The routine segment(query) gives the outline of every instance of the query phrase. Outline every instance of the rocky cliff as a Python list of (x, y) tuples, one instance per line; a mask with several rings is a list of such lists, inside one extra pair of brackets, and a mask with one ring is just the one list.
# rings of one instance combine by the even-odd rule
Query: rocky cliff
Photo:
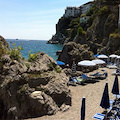
[[(106, 53), (110, 54), (115, 53), (116, 53), (120, 54), (119, 50), (114, 49), (109, 46), (110, 45), (109, 43), (110, 41), (114, 41), (115, 42), (114, 47), (117, 48), (116, 43), (116, 42), (120, 41), (120, 38), (119, 41), (117, 36), (117, 41), (115, 37), (111, 37), (111, 34), (117, 34), (118, 32), (118, 6), (120, 3), (120, 1), (118, 0), (113, 0), (115, 1), (109, 0), (95, 0), (93, 7), (83, 16), (89, 16), (87, 23), (80, 23), (80, 18), (84, 15), (80, 15), (76, 17), (72, 18), (73, 17), (67, 18), (60, 18), (59, 21), (56, 26), (56, 36), (58, 33), (62, 33), (66, 38), (62, 43), (70, 42), (73, 41), (80, 44), (87, 44), (90, 48), (90, 49), (94, 54), (99, 53), (105, 54)], [(80, 27), (83, 28), (84, 35), (82, 34), (78, 34), (78, 32)], [(106, 52), (106, 50), (109, 51), (111, 52)], [(120, 49), (119, 46), (118, 49)], [(120, 35), (116, 35), (118, 36)]]
[(31, 61), (27, 61), (25, 60), (21, 57), (17, 60), (12, 58), (10, 53), (11, 51), (7, 43), (4, 39), (4, 38), (0, 37), (0, 44), (5, 47), (1, 47), (6, 51), (1, 54), (0, 63), (0, 119), (9, 119), (7, 120), (14, 119), (20, 119), (36, 117), (46, 115), (50, 115), (54, 114), (58, 111), (68, 109), (68, 108), (71, 104), (71, 95), (70, 91), (67, 86), (67, 77), (60, 67), (59, 67), (53, 59), (46, 54), (42, 53), (38, 53), (36, 59)]

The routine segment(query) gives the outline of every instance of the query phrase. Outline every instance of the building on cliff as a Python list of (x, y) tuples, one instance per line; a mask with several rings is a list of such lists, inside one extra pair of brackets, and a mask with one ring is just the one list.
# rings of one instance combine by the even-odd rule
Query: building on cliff
[(91, 2), (86, 3), (79, 7), (66, 7), (65, 12), (63, 16), (63, 17), (67, 18), (70, 17), (74, 17), (78, 16), (82, 14), (86, 14), (93, 5), (93, 4), (92, 0)]
[(87, 22), (89, 18), (89, 16), (82, 16), (84, 17), (80, 17), (80, 23), (87, 23)]
[(81, 6), (80, 5), (81, 10), (81, 14), (86, 14), (93, 5), (93, 1), (89, 1), (91, 2), (86, 3)]
[(80, 14), (80, 8), (74, 7), (67, 7), (65, 10), (65, 14), (62, 16), (67, 18), (68, 17), (74, 17)]
[(92, 1), (87, 3), (86, 3), (81, 6), (80, 7), (81, 12), (80, 23), (82, 23), (86, 24), (89, 18), (89, 16), (86, 16), (86, 14), (90, 9), (92, 7), (94, 3)]

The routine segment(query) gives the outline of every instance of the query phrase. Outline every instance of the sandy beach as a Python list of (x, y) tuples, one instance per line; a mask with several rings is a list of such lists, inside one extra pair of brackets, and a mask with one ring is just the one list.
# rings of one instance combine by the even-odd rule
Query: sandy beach
[[(80, 85), (75, 86), (71, 86), (69, 87), (71, 91), (72, 97), (72, 105), (68, 111), (64, 112), (58, 112), (57, 114), (50, 116), (45, 116), (37, 118), (31, 119), (28, 120), (80, 120), (80, 112), (82, 97), (85, 97), (86, 99), (86, 111), (85, 120), (90, 120), (94, 119), (92, 118), (95, 113), (99, 113), (103, 112), (103, 109), (99, 106), (100, 104), (101, 99), (103, 92), (106, 80), (107, 81), (108, 81), (109, 92), (109, 96), (111, 100), (115, 99), (115, 98), (111, 92), (115, 76), (110, 73), (116, 69), (101, 68), (99, 69), (104, 69), (108, 72), (108, 76), (107, 79), (101, 80), (99, 82), (93, 83), (95, 84), (90, 83), (84, 86)], [(118, 76), (119, 81), (120, 80), (120, 76)], [(93, 71), (94, 74), (96, 71)], [(98, 71), (100, 70), (96, 70)], [(120, 82), (119, 83), (120, 85)]]

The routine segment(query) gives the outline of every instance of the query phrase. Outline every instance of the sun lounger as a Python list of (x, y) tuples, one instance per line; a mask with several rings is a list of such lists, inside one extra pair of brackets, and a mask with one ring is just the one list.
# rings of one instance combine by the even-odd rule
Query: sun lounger
[(76, 86), (76, 83), (77, 81), (71, 77), (69, 77), (68, 84), (69, 85)]
[(90, 74), (90, 76), (96, 76), (100, 73), (99, 72), (95, 72), (97, 73)]
[(77, 78), (77, 77), (70, 77), (68, 83), (68, 85), (71, 85), (76, 86), (76, 84), (82, 84), (83, 83), (83, 79), (78, 78), (80, 79)]
[(115, 65), (107, 65), (106, 67), (110, 69), (116, 69), (118, 67)]
[(88, 75), (82, 74), (81, 77), (82, 78), (84, 82), (89, 83), (94, 83), (95, 81), (96, 80), (91, 77), (86, 76)]
[(90, 74), (91, 77), (93, 77), (93, 79), (106, 79), (107, 75), (108, 76), (107, 72), (103, 73), (100, 73), (98, 72), (94, 74)]
[(86, 76), (88, 75), (82, 74), (81, 77), (85, 80), (91, 80), (93, 78)]
[(114, 71), (111, 73), (114, 75), (120, 75), (120, 69), (118, 69)]
[(105, 116), (105, 115), (100, 113), (96, 113), (93, 117), (95, 119), (103, 120)]
[(113, 100), (109, 100), (109, 101), (111, 105), (116, 101)]
[(113, 97), (115, 97), (120, 98), (120, 95), (113, 95)]
[(73, 77), (73, 79), (77, 84), (81, 84), (83, 81), (83, 79), (78, 79), (77, 77)]

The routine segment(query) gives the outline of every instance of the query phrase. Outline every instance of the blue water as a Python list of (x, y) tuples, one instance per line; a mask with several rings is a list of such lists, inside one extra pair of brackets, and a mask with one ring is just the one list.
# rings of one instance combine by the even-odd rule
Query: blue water
[(47, 54), (53, 58), (55, 60), (57, 60), (58, 56), (56, 55), (56, 51), (61, 50), (62, 50), (63, 46), (64, 45), (50, 44), (46, 44), (47, 41), (41, 40), (20, 40), (10, 39), (6, 39), (12, 49), (13, 46), (11, 45), (14, 43), (17, 45), (15, 46), (19, 46), (23, 47), (23, 50), (21, 52), (23, 57), (25, 57), (25, 59), (29, 59), (28, 58), (29, 51), (31, 51), (31, 53), (35, 53), (36, 52), (41, 51)]

